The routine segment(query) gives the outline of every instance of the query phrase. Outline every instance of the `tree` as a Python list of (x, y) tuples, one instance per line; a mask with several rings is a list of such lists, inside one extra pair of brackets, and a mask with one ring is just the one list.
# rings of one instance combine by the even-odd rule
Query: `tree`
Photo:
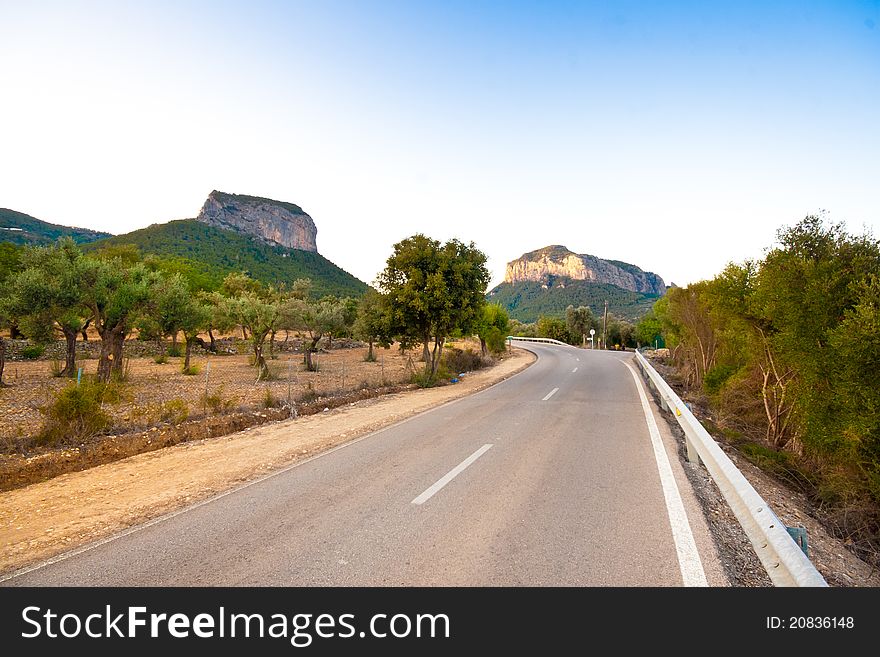
[(567, 327), (573, 342), (578, 344), (582, 343), (589, 332), (591, 328), (597, 328), (598, 324), (590, 308), (586, 306), (580, 306), (576, 308), (570, 305), (566, 308), (565, 317)]
[(140, 313), (147, 309), (154, 294), (156, 283), (161, 280), (161, 273), (151, 272), (140, 263), (127, 268), (121, 259), (112, 260), (84, 258), (81, 276), (85, 303), (89, 309), (101, 341), (97, 375), (99, 381), (108, 382), (112, 374), (121, 375), (123, 364), (122, 359), (124, 342)]
[(635, 337), (639, 345), (646, 345), (652, 347), (660, 346), (659, 342), (662, 338), (662, 324), (652, 309), (640, 318), (635, 328)]
[(209, 326), (211, 321), (211, 309), (190, 288), (188, 284), (180, 274), (176, 273), (169, 277), (165, 277), (157, 286), (154, 299), (155, 311), (152, 315), (157, 323), (162, 334), (175, 336), (182, 331), (186, 342), (183, 370), (189, 373), (192, 348), (201, 330)]
[(563, 320), (557, 317), (542, 316), (538, 318), (536, 325), (536, 337), (540, 337), (557, 340), (563, 342), (569, 343), (571, 339), (567, 325)]
[(385, 309), (389, 318), (391, 333), (403, 342), (410, 343), (417, 340), (422, 342), (426, 380), (435, 380), (446, 339), (455, 331), (472, 335), (485, 305), (485, 292), (489, 279), (485, 255), (472, 244), (467, 245), (454, 238), (443, 245), (421, 234), (417, 234), (394, 245), (394, 249), (377, 281), (385, 295)]
[(223, 303), (224, 312), (249, 335), (254, 355), (253, 365), (258, 370), (257, 381), (265, 380), (270, 375), (263, 351), (266, 339), (271, 332), (277, 328), (280, 317), (280, 309), (277, 303), (262, 299), (253, 292), (245, 291), (234, 297), (226, 297)]
[(374, 354), (373, 345), (377, 342), (386, 347), (390, 346), (390, 342), (388, 326), (388, 320), (384, 312), (382, 297), (377, 291), (370, 289), (362, 298), (358, 306), (358, 311), (353, 327), (353, 332), (355, 337), (368, 343), (368, 352), (366, 358), (367, 362), (374, 362), (376, 359)]
[[(8, 307), (8, 300), (9, 290), (7, 284), (8, 279), (18, 271), (19, 267), (21, 249), (10, 243), (0, 243), (0, 330), (11, 327), (13, 323), (11, 314)], [(4, 387), (3, 372), (5, 367), (6, 349), (5, 338), (0, 333), (0, 387)]]
[(52, 326), (57, 326), (66, 340), (66, 351), (65, 366), (60, 375), (71, 377), (76, 373), (76, 343), (78, 335), (92, 315), (85, 301), (85, 295), (81, 280), (84, 269), (87, 265), (80, 250), (71, 238), (66, 238), (51, 246), (27, 248), (23, 259), (27, 266), (12, 278), (10, 285), (9, 309), (20, 321), (22, 329), (28, 337), (37, 341), (44, 341), (52, 338)]
[(477, 327), (477, 332), (480, 339), (482, 356), (487, 356), (489, 351), (495, 354), (502, 353), (505, 349), (505, 342), (510, 330), (510, 318), (504, 307), (497, 303), (484, 305), (483, 315)]
[(307, 371), (315, 371), (316, 369), (312, 356), (317, 350), (320, 340), (326, 335), (341, 329), (344, 324), (344, 304), (335, 298), (326, 298), (316, 301), (306, 297), (304, 298), (290, 298), (282, 306), (280, 312), (281, 316), (280, 325), (291, 330), (299, 330), (304, 331), (308, 334), (309, 340), (304, 346), (304, 365)]

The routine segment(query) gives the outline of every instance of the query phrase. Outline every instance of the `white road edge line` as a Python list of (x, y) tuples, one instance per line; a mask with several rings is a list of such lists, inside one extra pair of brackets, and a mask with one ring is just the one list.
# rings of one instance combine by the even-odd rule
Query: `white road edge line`
[(559, 389), (558, 387), (550, 391), (542, 400), (542, 401), (546, 401), (550, 399)]
[(422, 505), (443, 488), (458, 475), (462, 472), (493, 446), (492, 444), (485, 444), (477, 450), (413, 500), (411, 503), (415, 505)]
[(623, 363), (630, 371), (635, 382), (650, 435), (655, 458), (657, 464), (684, 586), (689, 587), (707, 587), (708, 584), (701, 560), (673, 472), (643, 386), (638, 374), (629, 363)]
[(572, 373), (576, 373), (578, 371), (578, 367), (575, 367), (572, 371)]

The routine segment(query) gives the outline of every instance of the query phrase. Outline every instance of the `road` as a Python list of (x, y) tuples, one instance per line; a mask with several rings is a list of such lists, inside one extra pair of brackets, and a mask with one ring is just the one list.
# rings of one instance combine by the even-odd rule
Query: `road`
[(345, 445), (280, 473), (128, 532), (111, 540), (9, 579), (2, 585), (166, 586), (185, 585), (331, 585), (696, 586), (726, 584), (710, 535), (677, 456), (675, 444), (653, 403), (645, 400), (628, 364), (633, 354), (584, 350), (545, 344), (523, 344), (539, 357), (526, 371), (482, 392), (451, 403)]

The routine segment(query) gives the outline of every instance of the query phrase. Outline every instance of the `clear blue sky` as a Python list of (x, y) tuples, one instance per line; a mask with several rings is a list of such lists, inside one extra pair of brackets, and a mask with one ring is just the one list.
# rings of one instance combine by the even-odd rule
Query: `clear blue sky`
[(729, 261), (760, 256), (780, 226), (822, 209), (855, 231), (880, 229), (880, 2), (381, 2), (0, 2), (0, 204), (50, 221), (121, 232), (177, 218), (193, 217), (211, 189), (273, 197), (299, 204), (315, 218), (321, 253), (369, 283), (381, 269), (393, 243), (415, 232), (476, 242), (489, 256), (494, 282), (500, 281), (506, 261), (546, 244), (564, 244), (574, 251), (632, 262), (679, 284), (712, 276)]

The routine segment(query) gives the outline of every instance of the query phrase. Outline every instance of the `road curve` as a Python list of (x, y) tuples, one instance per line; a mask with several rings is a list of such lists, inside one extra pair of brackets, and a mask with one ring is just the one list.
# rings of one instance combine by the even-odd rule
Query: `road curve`
[[(383, 430), (273, 476), (122, 535), (107, 542), (7, 579), (4, 586), (359, 585), (669, 586), (726, 584), (704, 520), (678, 460), (675, 444), (652, 402), (644, 399), (628, 364), (633, 354), (584, 350), (546, 344), (521, 344), (539, 355), (536, 363), (510, 380)], [(657, 418), (653, 438), (650, 418)]]

